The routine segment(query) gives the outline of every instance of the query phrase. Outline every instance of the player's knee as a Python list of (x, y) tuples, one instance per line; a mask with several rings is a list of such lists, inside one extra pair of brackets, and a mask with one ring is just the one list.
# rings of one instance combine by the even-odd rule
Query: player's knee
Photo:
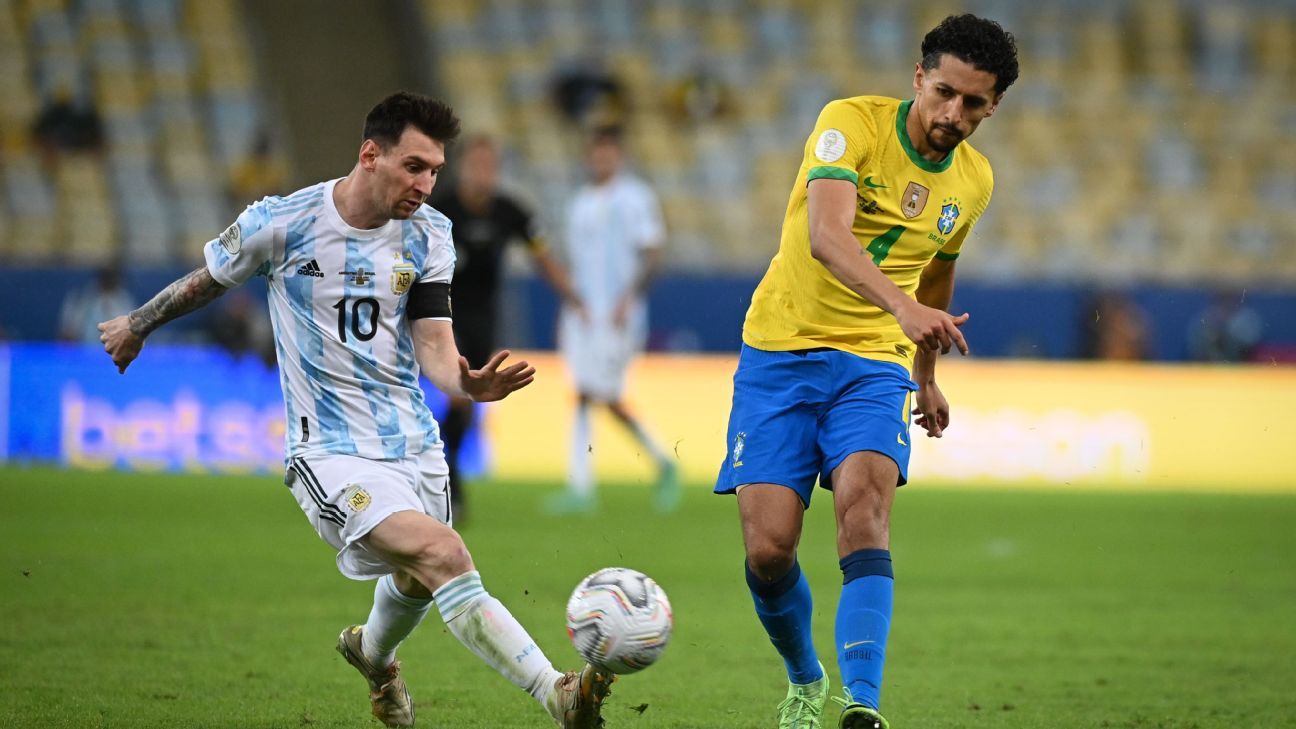
[(886, 504), (861, 500), (847, 510), (839, 528), (841, 538), (847, 547), (855, 549), (885, 546), (889, 537), (889, 510)]
[(747, 561), (750, 570), (763, 580), (771, 581), (776, 580), (786, 574), (791, 568), (795, 560), (795, 540), (787, 541), (770, 538), (751, 540), (747, 547)]
[(422, 574), (442, 577), (453, 577), (473, 569), (472, 559), (461, 537), (451, 529), (444, 532), (429, 536), (420, 545), (414, 558)]

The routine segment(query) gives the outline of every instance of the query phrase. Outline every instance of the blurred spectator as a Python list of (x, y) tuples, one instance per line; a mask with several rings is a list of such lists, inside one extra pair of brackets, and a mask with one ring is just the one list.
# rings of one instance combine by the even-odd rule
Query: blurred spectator
[(1191, 326), (1188, 337), (1191, 358), (1200, 361), (1223, 362), (1241, 362), (1251, 360), (1260, 342), (1263, 326), (1262, 318), (1253, 310), (1245, 306), (1243, 295), (1238, 292), (1220, 292)]
[(1080, 357), (1087, 359), (1130, 361), (1145, 360), (1148, 356), (1148, 334), (1145, 316), (1135, 303), (1123, 294), (1114, 292), (1103, 292), (1095, 295), (1084, 309), (1081, 331)]
[(623, 118), (625, 112), (624, 93), (622, 85), (614, 76), (601, 59), (593, 56), (587, 56), (559, 67), (555, 74), (552, 91), (555, 102), (560, 110), (569, 120), (581, 124), (593, 119), (603, 123), (616, 122)]
[(268, 130), (262, 129), (258, 134), (249, 152), (230, 169), (229, 190), (232, 200), (243, 202), (256, 201), (284, 191), (287, 171), (280, 157), (274, 153), (274, 146)]
[(102, 148), (104, 139), (103, 126), (98, 113), (88, 102), (76, 102), (70, 94), (63, 93), (50, 101), (42, 108), (33, 124), (32, 133), (39, 145), (49, 154), (65, 151), (96, 151)]
[(221, 299), (208, 320), (208, 333), (214, 342), (235, 356), (251, 353), (255, 355), (268, 366), (274, 366), (276, 354), (272, 329), (264, 307), (257, 304), (248, 290), (240, 288), (231, 291)]
[(122, 285), (120, 268), (116, 265), (109, 265), (98, 269), (94, 283), (67, 295), (63, 301), (60, 314), (59, 336), (61, 340), (85, 343), (98, 344), (100, 334), (97, 324), (137, 308), (135, 302)]
[(607, 127), (596, 130), (587, 143), (586, 160), (590, 178), (568, 205), (565, 239), (571, 282), (582, 306), (565, 305), (559, 315), (559, 346), (579, 395), (572, 433), (568, 488), (549, 500), (548, 509), (556, 513), (590, 511), (596, 504), (592, 451), (591, 409), (596, 405), (604, 405), (655, 463), (658, 471), (654, 502), (659, 511), (670, 511), (678, 504), (679, 490), (676, 467), (666, 451), (628, 407), (624, 399), (625, 377), (629, 366), (642, 350), (649, 330), (646, 294), (660, 266), (665, 235), (660, 203), (649, 185), (625, 169), (625, 157), (620, 128)]
[(678, 121), (694, 123), (702, 123), (723, 117), (728, 113), (730, 104), (729, 91), (720, 78), (704, 68), (699, 68), (679, 81), (672, 87), (668, 98), (670, 110)]

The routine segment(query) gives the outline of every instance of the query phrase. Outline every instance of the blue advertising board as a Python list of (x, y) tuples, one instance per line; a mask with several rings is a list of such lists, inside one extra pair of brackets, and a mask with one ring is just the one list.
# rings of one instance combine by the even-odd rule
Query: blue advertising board
[[(278, 372), (254, 357), (234, 357), (219, 349), (204, 347), (148, 346), (126, 374), (119, 374), (105, 353), (96, 347), (60, 344), (0, 344), (0, 460), (54, 462), (73, 467), (232, 473), (275, 472), (283, 469), (284, 415)], [(480, 434), (470, 433), (460, 463), (466, 473), (479, 472), (484, 461)], [(444, 414), (446, 398), (425, 382), (424, 392), (436, 416)]]

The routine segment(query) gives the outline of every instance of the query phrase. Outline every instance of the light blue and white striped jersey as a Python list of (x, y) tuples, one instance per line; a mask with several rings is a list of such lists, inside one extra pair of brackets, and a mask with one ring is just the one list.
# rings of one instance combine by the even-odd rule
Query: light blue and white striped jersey
[(621, 295), (638, 279), (642, 268), (641, 251), (662, 245), (665, 234), (660, 205), (656, 196), (646, 183), (634, 175), (622, 172), (600, 185), (588, 184), (581, 187), (568, 208), (565, 241), (573, 286), (595, 321), (609, 320)]
[(409, 290), (414, 283), (450, 282), (456, 261), (449, 219), (425, 205), (408, 220), (393, 220), (374, 230), (355, 229), (344, 222), (333, 201), (334, 180), (309, 187), (285, 197), (269, 197), (248, 207), (220, 237), (207, 243), (204, 250), (208, 270), (216, 281), (231, 288), (260, 273), (269, 279), (269, 307), (275, 335), (286, 411), (286, 458), (316, 453), (348, 454), (373, 459), (394, 459), (440, 445), (439, 432), (418, 384), (419, 373), (410, 326), (405, 314)]

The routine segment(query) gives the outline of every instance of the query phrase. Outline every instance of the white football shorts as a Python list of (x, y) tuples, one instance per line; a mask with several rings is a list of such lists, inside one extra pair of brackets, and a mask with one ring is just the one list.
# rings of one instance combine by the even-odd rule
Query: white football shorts
[(587, 321), (568, 308), (563, 311), (558, 332), (560, 350), (571, 373), (577, 391), (603, 401), (614, 401), (622, 399), (626, 373), (633, 360), (642, 350), (646, 341), (647, 321), (641, 306), (629, 318), (628, 326), (616, 327), (609, 322)]
[(452, 524), (447, 468), (442, 449), (436, 446), (398, 460), (374, 460), (347, 455), (323, 454), (290, 458), (284, 482), (321, 538), (338, 551), (336, 559), (339, 571), (348, 578), (359, 580), (374, 579), (393, 572), (395, 568), (366, 546), (361, 539), (391, 514), (402, 511), (415, 511), (426, 514), (448, 525)]

